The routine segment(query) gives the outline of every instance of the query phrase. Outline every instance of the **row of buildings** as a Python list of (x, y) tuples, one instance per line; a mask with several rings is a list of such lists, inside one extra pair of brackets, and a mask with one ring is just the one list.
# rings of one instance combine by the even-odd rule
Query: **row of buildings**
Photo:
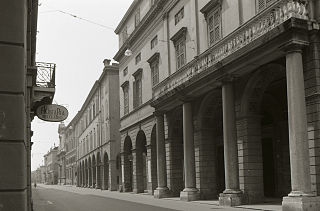
[(57, 176), (59, 176), (58, 172), (59, 166), (57, 154), (58, 154), (58, 147), (55, 146), (49, 150), (44, 156), (44, 165), (43, 165), (39, 167), (34, 171), (30, 173), (32, 173), (32, 182), (35, 183), (49, 184), (51, 185), (60, 183), (61, 185), (61, 179)]
[(78, 186), (140, 193), (147, 192), (157, 197), (180, 196), (180, 200), (218, 199), (221, 205), (231, 206), (261, 202), (268, 198), (276, 198), (282, 202), (283, 210), (320, 210), (320, 154), (319, 129), (320, 109), (319, 105), (320, 41), (319, 31), (320, 11), (320, 2), (311, 0), (241, 0), (134, 0), (115, 31), (119, 38), (119, 49), (114, 58), (119, 64), (111, 64), (107, 59), (101, 76), (94, 85), (81, 109), (69, 124), (59, 126), (60, 145), (58, 154), (60, 177), (65, 184), (74, 183)]

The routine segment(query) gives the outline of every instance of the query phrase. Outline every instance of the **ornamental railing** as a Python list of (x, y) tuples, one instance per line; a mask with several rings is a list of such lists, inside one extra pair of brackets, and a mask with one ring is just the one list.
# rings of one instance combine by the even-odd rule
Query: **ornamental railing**
[(172, 90), (217, 63), (265, 34), (292, 17), (308, 20), (306, 5), (308, 1), (294, 0), (278, 0), (255, 16), (244, 24), (209, 48), (203, 53), (187, 64), (179, 70), (171, 75), (163, 81), (153, 88), (153, 98), (154, 100), (166, 94), (167, 92)]
[(39, 87), (50, 88), (54, 88), (55, 86), (55, 70), (56, 66), (54, 63), (50, 63), (38, 62), (36, 64), (37, 69), (36, 86)]

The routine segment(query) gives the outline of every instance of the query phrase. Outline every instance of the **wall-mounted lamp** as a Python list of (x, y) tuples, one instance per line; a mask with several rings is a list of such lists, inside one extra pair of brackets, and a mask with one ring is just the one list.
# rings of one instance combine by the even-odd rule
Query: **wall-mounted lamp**
[(129, 57), (130, 56), (132, 55), (132, 51), (128, 48), (125, 52), (124, 55)]

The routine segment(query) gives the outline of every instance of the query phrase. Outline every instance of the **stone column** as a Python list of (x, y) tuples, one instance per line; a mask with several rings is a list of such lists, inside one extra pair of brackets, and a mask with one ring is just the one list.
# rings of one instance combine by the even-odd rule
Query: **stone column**
[(185, 184), (185, 188), (180, 194), (180, 199), (184, 201), (190, 201), (197, 200), (199, 197), (199, 193), (196, 187), (195, 168), (195, 153), (194, 148), (193, 131), (192, 108), (191, 103), (188, 102), (183, 104), (183, 134), (184, 162), (184, 166)]
[(236, 127), (235, 116), (234, 93), (234, 89), (232, 81), (223, 82), (222, 89), (223, 113), (223, 124), (224, 146), (225, 182), (226, 189), (220, 195), (219, 200), (219, 204), (223, 206), (237, 206), (242, 204), (242, 193), (239, 188), (239, 178), (238, 155), (237, 140)]
[(118, 176), (116, 166), (116, 160), (112, 159), (112, 161), (110, 158), (109, 163), (109, 180), (108, 178), (109, 184), (109, 190), (112, 191), (116, 191), (118, 189), (117, 180), (117, 174)]
[(167, 186), (167, 182), (166, 161), (165, 141), (164, 122), (164, 118), (163, 114), (160, 114), (156, 113), (156, 137), (157, 157), (157, 182), (158, 184), (156, 189), (154, 192), (154, 196), (155, 198), (159, 198), (168, 197), (169, 193), (169, 190)]
[(100, 188), (100, 179), (99, 181), (100, 175), (99, 176), (100, 171), (99, 173), (100, 163), (99, 164), (97, 160), (96, 169), (96, 184), (95, 188), (98, 189)]
[(282, 202), (284, 211), (288, 210), (306, 210), (312, 207), (310, 210), (320, 210), (320, 197), (315, 197), (311, 192), (311, 186), (310, 167), (308, 142), (306, 109), (304, 85), (303, 67), (301, 46), (295, 45), (291, 45), (285, 47), (286, 53), (286, 67), (287, 87), (288, 109), (289, 140), (291, 175), (291, 186), (292, 190), (288, 197), (284, 197)]

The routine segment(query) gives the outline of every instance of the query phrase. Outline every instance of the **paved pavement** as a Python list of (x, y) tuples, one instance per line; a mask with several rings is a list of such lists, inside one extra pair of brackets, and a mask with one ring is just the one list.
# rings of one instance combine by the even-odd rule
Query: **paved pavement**
[(184, 202), (176, 198), (154, 199), (153, 196), (146, 194), (121, 193), (116, 191), (112, 191), (105, 190), (103, 191), (95, 189), (83, 188), (72, 186), (48, 185), (38, 184), (37, 188), (33, 190), (34, 211), (71, 211), (75, 210), (80, 211), (85, 211), (89, 210), (96, 211), (110, 211), (128, 211), (126, 210), (135, 211), (181, 211), (210, 211), (215, 210), (228, 211), (226, 210), (237, 211), (248, 210), (246, 211), (260, 210), (281, 211), (281, 204), (270, 204), (266, 203), (258, 205), (245, 205), (231, 208), (229, 207), (222, 207), (218, 205), (218, 201), (215, 200), (211, 201), (204, 201), (202, 200), (190, 202)]

